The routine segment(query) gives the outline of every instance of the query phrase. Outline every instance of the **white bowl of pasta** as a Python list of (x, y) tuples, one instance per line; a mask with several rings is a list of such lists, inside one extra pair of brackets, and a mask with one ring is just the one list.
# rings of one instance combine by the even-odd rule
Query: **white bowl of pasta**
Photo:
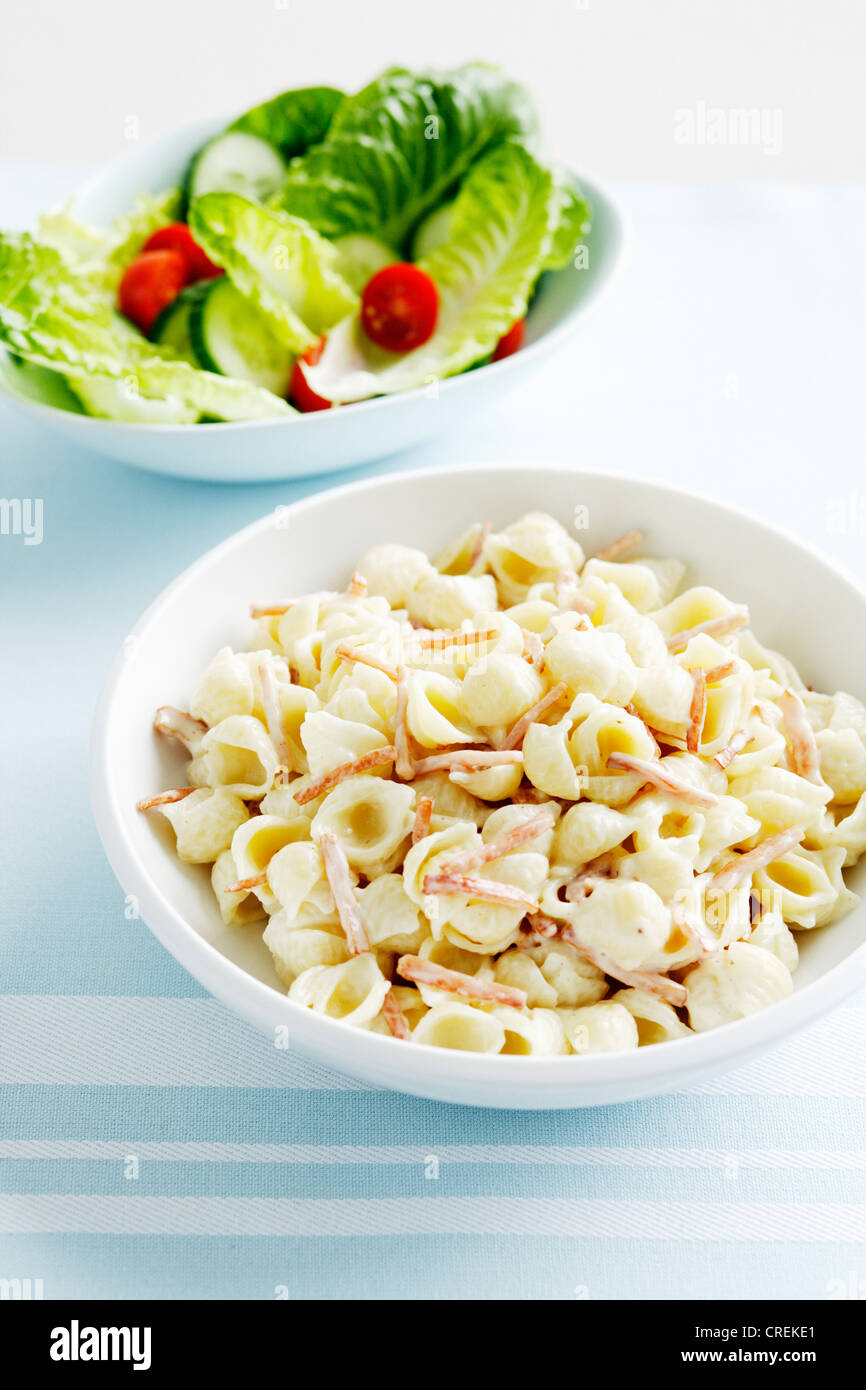
[(156, 600), (123, 646), (97, 710), (91, 753), (94, 814), (111, 865), (153, 932), (207, 989), (261, 1030), (286, 1037), (304, 1053), (368, 1082), (452, 1102), (519, 1108), (569, 1107), (627, 1100), (686, 1084), (746, 1059), (822, 1014), (866, 980), (865, 914), (856, 901), (866, 843), (866, 712), (855, 697), (866, 693), (866, 652), (844, 636), (863, 630), (866, 597), (857, 585), (795, 539), (740, 511), (648, 481), (535, 465), (434, 470), (347, 485), (277, 510), (202, 557)]

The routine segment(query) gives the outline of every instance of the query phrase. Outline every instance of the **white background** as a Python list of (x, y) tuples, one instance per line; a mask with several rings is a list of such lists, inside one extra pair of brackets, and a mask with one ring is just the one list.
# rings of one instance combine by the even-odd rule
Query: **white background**
[[(574, 166), (609, 180), (692, 183), (753, 179), (839, 183), (865, 178), (863, 66), (866, 49), (866, 4), (861, 0), (519, 0), (149, 0), (13, 0), (9, 0), (0, 52), (0, 159), (95, 164), (196, 115), (241, 108), (287, 87), (323, 82), (355, 89), (388, 64), (451, 64), (475, 57), (498, 62), (531, 85), (539, 98), (553, 147)], [(762, 110), (781, 120), (782, 149), (772, 154), (763, 142), (733, 145), (681, 144), (673, 138), (677, 111), (697, 111), (699, 102), (709, 108)]]

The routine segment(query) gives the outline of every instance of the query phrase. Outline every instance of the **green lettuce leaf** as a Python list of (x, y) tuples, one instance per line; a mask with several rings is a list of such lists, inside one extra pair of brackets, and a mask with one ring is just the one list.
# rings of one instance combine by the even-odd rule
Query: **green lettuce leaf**
[(244, 382), (199, 370), (185, 362), (172, 359), (168, 351), (148, 341), (114, 311), (105, 296), (64, 261), (57, 249), (37, 243), (28, 234), (0, 235), (0, 343), (31, 364), (61, 373), (74, 387), (77, 380), (97, 384), (107, 378), (124, 383), (127, 395), (165, 403), (188, 418), (205, 415), (226, 421), (292, 415), (292, 407), (271, 393)]
[[(567, 171), (554, 166), (553, 171), (558, 207), (550, 253), (543, 269), (549, 270), (561, 269), (572, 263), (576, 248), (585, 238), (591, 227), (590, 207), (587, 201), (577, 189)], [(450, 200), (442, 203), (416, 227), (412, 242), (412, 260), (419, 261), (437, 246), (449, 238), (454, 201)]]
[(436, 329), (426, 344), (400, 357), (375, 346), (364, 333), (357, 313), (333, 329), (318, 365), (304, 369), (312, 389), (328, 399), (341, 403), (418, 387), (462, 371), (487, 356), (512, 324), (525, 315), (530, 291), (549, 254), (560, 205), (552, 173), (519, 144), (510, 141), (487, 154), (468, 174), (452, 210), (449, 238), (418, 264), (433, 278), (439, 293), (439, 315)]
[(238, 290), (264, 315), (277, 339), (293, 351), (301, 354), (357, 305), (357, 296), (338, 272), (338, 250), (302, 220), (278, 211), (265, 209), (234, 193), (210, 193), (193, 201), (188, 219), (193, 236), (213, 261), (223, 267)]
[(329, 87), (312, 87), (287, 91), (249, 110), (233, 122), (228, 128), (256, 135), (277, 147), (286, 159), (290, 159), (324, 139), (337, 108), (344, 99), (344, 93)]
[(283, 193), (277, 196), (281, 207), (311, 224), (325, 236), (333, 237), (353, 232), (367, 232), (398, 248), (403, 246), (414, 225), (441, 201), (484, 153), (512, 135), (528, 142), (535, 138), (535, 112), (525, 91), (490, 66), (470, 64), (447, 73), (415, 74), (399, 69), (390, 70), (354, 96), (347, 98), (336, 111), (325, 139), (291, 164)]
[(38, 221), (37, 239), (40, 244), (55, 248), (71, 266), (95, 288), (113, 297), (125, 269), (139, 253), (144, 243), (153, 232), (177, 219), (180, 205), (180, 191), (172, 188), (158, 195), (139, 195), (129, 213), (122, 216), (108, 229), (94, 227), (76, 219), (72, 200), (57, 211), (43, 215)]
[(572, 264), (576, 248), (585, 238), (591, 228), (591, 212), (589, 204), (576, 187), (567, 172), (557, 169), (554, 174), (558, 203), (557, 219), (550, 252), (544, 268), (553, 270), (560, 269)]
[(121, 422), (151, 424), (188, 424), (197, 422), (201, 412), (196, 405), (185, 403), (182, 398), (171, 396), (156, 398), (142, 396), (133, 380), (90, 374), (85, 377), (68, 378), (68, 384), (89, 415)]

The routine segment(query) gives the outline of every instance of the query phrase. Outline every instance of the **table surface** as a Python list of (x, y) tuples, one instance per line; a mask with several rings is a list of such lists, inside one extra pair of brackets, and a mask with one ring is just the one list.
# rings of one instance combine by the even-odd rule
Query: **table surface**
[[(0, 951), (0, 1277), (41, 1279), (44, 1297), (600, 1298), (850, 1296), (866, 1275), (864, 1173), (866, 999), (863, 995), (768, 1056), (697, 1088), (633, 1104), (583, 1111), (538, 1113), (464, 1109), (374, 1090), (280, 1052), (208, 996), (133, 918), (105, 860), (89, 812), (86, 764), (90, 716), (107, 667), (135, 620), (157, 592), (197, 555), (259, 515), (340, 478), (240, 487), (188, 484), (125, 469), (71, 448), (3, 407), (0, 429), (3, 495), (44, 499), (44, 541), (0, 535), (6, 747)], [(660, 478), (739, 503), (793, 530), (866, 579), (861, 462), (866, 190), (751, 187), (697, 190), (619, 189), (635, 231), (633, 262), (617, 289), (559, 355), (491, 413), (411, 454), (358, 470), (356, 476), (460, 460), (558, 461)], [(76, 185), (78, 168), (0, 165), (0, 225), (16, 224)]]

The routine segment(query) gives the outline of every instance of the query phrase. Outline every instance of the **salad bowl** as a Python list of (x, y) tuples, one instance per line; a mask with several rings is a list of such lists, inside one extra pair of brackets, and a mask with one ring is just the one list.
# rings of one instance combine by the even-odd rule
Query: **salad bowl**
[[(511, 357), (425, 386), (308, 415), (196, 425), (126, 423), (87, 415), (56, 373), (21, 366), (12, 355), (0, 348), (0, 391), (4, 400), (72, 443), (130, 465), (182, 478), (230, 482), (270, 481), (327, 472), (397, 453), (470, 417), (513, 389), (550, 354), (561, 349), (568, 333), (579, 327), (587, 311), (609, 285), (623, 258), (625, 231), (622, 216), (608, 194), (581, 175), (578, 184), (592, 207), (592, 228), (586, 239), (586, 264), (543, 273), (527, 316), (525, 347)], [(195, 121), (129, 154), (81, 188), (74, 205), (75, 216), (92, 225), (106, 226), (129, 210), (139, 194), (156, 194), (181, 182), (193, 154), (226, 124), (225, 118)]]
[[(681, 557), (691, 583), (709, 583), (748, 603), (759, 638), (785, 653), (816, 688), (866, 692), (866, 652), (849, 637), (866, 623), (866, 595), (859, 586), (788, 534), (732, 507), (648, 481), (540, 465), (492, 466), (399, 473), (321, 492), (250, 525), (201, 558), (159, 596), (134, 629), (108, 678), (96, 713), (91, 748), (91, 793), (96, 822), (109, 860), (126, 894), (133, 895), (149, 928), (202, 985), (266, 1035), (282, 1028), (298, 1051), (364, 1082), (443, 1100), (493, 1107), (556, 1108), (621, 1102), (701, 1082), (713, 1074), (749, 1059), (823, 1014), (866, 981), (866, 909), (861, 905), (830, 926), (798, 933), (800, 960), (791, 997), (736, 1022), (630, 1051), (578, 1056), (492, 1056), (400, 1041), (326, 1017), (288, 999), (257, 928), (223, 925), (206, 869), (176, 860), (169, 836), (136, 811), (136, 801), (177, 783), (185, 763), (178, 752), (151, 734), (152, 711), (165, 699), (185, 703), (213, 652), (227, 642), (240, 651), (250, 638), (249, 598), (342, 586), (361, 550), (396, 540), (432, 552), (483, 516), (496, 528), (519, 515), (542, 508), (568, 528), (578, 513), (589, 518), (589, 545), (635, 524), (643, 529), (652, 553)], [(846, 879), (856, 893), (866, 889), (865, 859)], [(803, 613), (821, 614), (821, 622), (803, 623)]]

